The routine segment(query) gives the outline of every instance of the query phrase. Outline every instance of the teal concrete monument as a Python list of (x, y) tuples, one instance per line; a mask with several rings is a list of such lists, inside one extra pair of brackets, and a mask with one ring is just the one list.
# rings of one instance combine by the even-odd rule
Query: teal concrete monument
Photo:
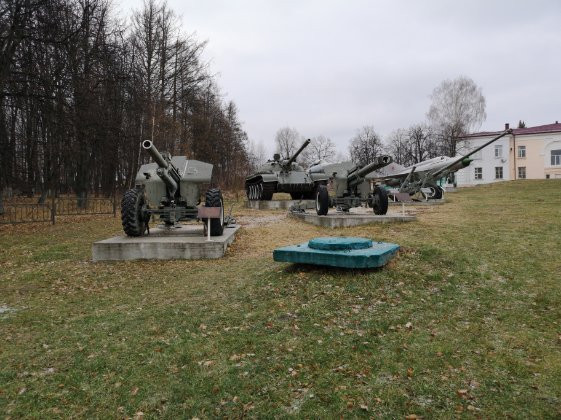
[(273, 253), (273, 260), (280, 262), (286, 262), (310, 264), (328, 266), (348, 268), (373, 268), (380, 267), (388, 263), (396, 254), (400, 247), (396, 244), (381, 242), (376, 242), (366, 238), (352, 237), (323, 237), (319, 238), (315, 238), (303, 244), (288, 246), (276, 249)]

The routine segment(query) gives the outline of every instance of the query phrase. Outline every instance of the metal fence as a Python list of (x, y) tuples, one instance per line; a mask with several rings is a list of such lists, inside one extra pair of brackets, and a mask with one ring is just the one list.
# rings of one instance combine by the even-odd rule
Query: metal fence
[(55, 225), (57, 216), (80, 215), (92, 215), (111, 214), (116, 217), (118, 201), (116, 197), (78, 199), (75, 197), (60, 197), (56, 198), (50, 198), (43, 204), (39, 204), (31, 202), (34, 198), (4, 201), (0, 214), (0, 224), (32, 223), (39, 222), (50, 222)]

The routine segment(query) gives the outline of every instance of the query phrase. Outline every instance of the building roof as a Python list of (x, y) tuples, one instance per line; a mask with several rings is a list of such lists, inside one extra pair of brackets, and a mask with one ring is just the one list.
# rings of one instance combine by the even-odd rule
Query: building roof
[[(531, 127), (521, 128), (516, 128), (512, 130), (514, 135), (527, 135), (545, 133), (550, 133), (561, 132), (561, 123), (556, 122), (552, 124)], [(461, 137), (464, 138), (469, 138), (489, 136), (493, 136), (498, 135), (502, 133), (502, 131), (496, 131), (492, 132), (487, 131), (483, 132), (474, 133)]]

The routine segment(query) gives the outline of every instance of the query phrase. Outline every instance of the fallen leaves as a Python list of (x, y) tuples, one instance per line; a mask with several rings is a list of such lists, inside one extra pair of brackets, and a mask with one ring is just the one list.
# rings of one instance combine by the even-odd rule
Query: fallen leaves
[(468, 392), (468, 390), (466, 389), (460, 389), (455, 393), (461, 398), (467, 398)]

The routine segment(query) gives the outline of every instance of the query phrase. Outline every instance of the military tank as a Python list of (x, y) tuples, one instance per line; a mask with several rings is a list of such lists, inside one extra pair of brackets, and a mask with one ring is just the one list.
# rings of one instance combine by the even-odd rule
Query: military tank
[(311, 140), (307, 139), (302, 145), (291, 157), (284, 159), (278, 154), (274, 155), (273, 160), (268, 161), (257, 169), (256, 173), (251, 175), (246, 178), (245, 185), (246, 193), (249, 200), (272, 200), (273, 194), (282, 192), (289, 193), (292, 199), (314, 199), (318, 185), (327, 183), (328, 178), (321, 174), (311, 174), (295, 161), (300, 154), (309, 144)]

